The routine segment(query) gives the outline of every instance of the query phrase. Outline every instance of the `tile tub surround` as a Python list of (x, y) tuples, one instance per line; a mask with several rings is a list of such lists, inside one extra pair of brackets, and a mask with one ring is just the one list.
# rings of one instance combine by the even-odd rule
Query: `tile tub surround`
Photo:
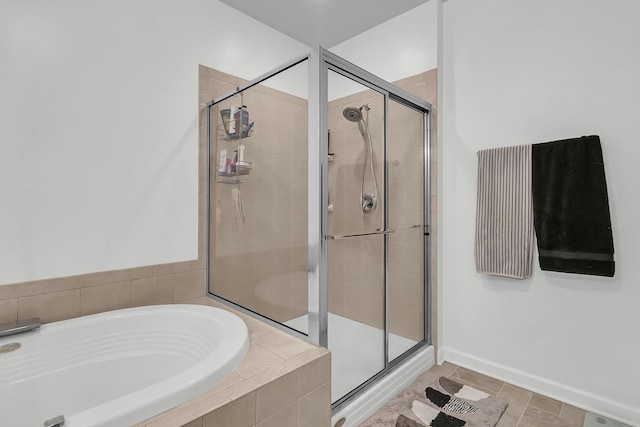
[(330, 352), (323, 348), (319, 348), (230, 308), (207, 297), (200, 297), (185, 302), (214, 306), (230, 311), (242, 318), (249, 328), (251, 347), (238, 368), (220, 383), (196, 398), (135, 425), (134, 427), (175, 427), (179, 426), (198, 427), (228, 426), (241, 427), (295, 426), (306, 427), (327, 427), (330, 422)]
[[(38, 316), (46, 323), (129, 306), (169, 303), (189, 303), (215, 306), (233, 312), (242, 318), (249, 328), (251, 344), (249, 351), (237, 369), (219, 384), (197, 398), (136, 425), (136, 427), (217, 426), (223, 425), (244, 426), (328, 426), (330, 421), (330, 354), (327, 349), (319, 348), (204, 296), (204, 270), (188, 270), (189, 263), (178, 263), (171, 266), (147, 267), (12, 285), (0, 286), (0, 323)], [(229, 417), (235, 422), (224, 424)]]
[(0, 323), (18, 321), (38, 316), (43, 323), (48, 323), (111, 310), (145, 305), (179, 303), (205, 294), (205, 275), (204, 264), (197, 261), (182, 262), (94, 273), (0, 286)]

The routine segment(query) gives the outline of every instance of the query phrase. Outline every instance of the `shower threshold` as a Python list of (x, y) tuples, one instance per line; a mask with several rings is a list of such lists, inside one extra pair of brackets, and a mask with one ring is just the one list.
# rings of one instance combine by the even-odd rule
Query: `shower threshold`
[[(328, 329), (329, 349), (332, 353), (331, 358), (332, 362), (331, 389), (332, 402), (336, 401), (354, 389), (384, 368), (384, 331), (365, 324), (330, 312), (328, 318)], [(389, 360), (392, 360), (414, 346), (418, 342), (401, 336), (389, 333)], [(284, 324), (303, 333), (307, 333), (308, 327), (308, 316), (306, 315), (284, 322)]]

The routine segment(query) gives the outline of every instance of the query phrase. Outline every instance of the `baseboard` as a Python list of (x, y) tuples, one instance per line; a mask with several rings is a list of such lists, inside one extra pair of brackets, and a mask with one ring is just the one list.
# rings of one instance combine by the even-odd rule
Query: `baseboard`
[(516, 369), (449, 348), (441, 348), (439, 352), (439, 362), (446, 361), (481, 373), (554, 399), (562, 401), (582, 409), (631, 425), (640, 425), (640, 408), (626, 405), (612, 400), (604, 396), (588, 392)]
[(433, 346), (422, 349), (399, 366), (389, 375), (381, 380), (369, 389), (349, 403), (347, 406), (342, 408), (332, 416), (331, 426), (335, 426), (336, 422), (343, 417), (346, 420), (342, 427), (355, 427), (361, 424), (395, 395), (409, 385), (419, 376), (435, 364), (435, 358)]
[(441, 348), (443, 347), (438, 346), (437, 353), (436, 363), (439, 364), (441, 364), (446, 361), (445, 356), (445, 349)]

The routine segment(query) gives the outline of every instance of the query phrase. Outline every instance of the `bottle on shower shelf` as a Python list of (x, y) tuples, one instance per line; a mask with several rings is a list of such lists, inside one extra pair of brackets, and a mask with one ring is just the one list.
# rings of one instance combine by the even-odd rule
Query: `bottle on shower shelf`
[(233, 116), (236, 126), (235, 125), (234, 139), (241, 137), (247, 137), (249, 133), (248, 131), (249, 127), (249, 113), (245, 104), (236, 109)]

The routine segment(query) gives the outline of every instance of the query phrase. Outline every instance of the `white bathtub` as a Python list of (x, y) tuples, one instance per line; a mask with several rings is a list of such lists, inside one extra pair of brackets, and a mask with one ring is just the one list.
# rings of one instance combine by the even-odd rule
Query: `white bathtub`
[(221, 309), (205, 306), (175, 304), (124, 309), (47, 324), (35, 331), (0, 338), (0, 344), (21, 343), (20, 349), (0, 354), (0, 426), (42, 426), (45, 420), (61, 415), (66, 419), (65, 427), (129, 426), (195, 397), (210, 388), (235, 369), (249, 348), (248, 328), (239, 317)]

